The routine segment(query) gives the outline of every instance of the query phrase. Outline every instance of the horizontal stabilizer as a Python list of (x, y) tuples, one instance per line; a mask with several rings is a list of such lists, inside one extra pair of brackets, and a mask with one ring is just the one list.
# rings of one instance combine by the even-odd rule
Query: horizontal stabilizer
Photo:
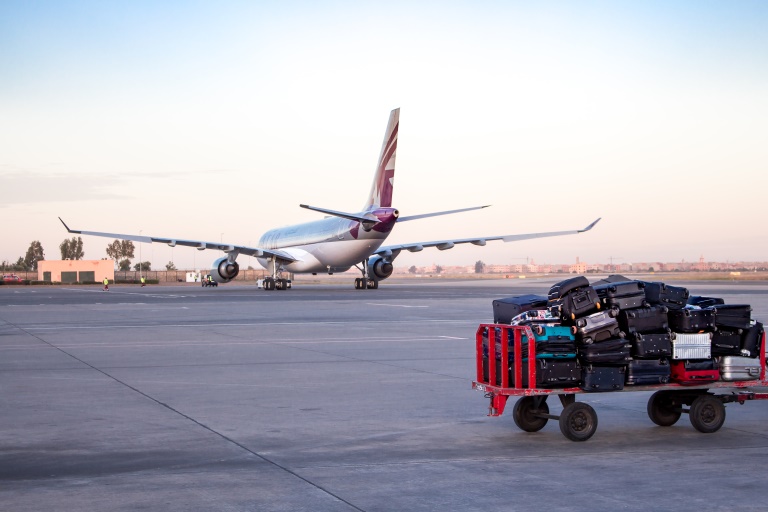
[(400, 222), (419, 219), (438, 216), (451, 214), (464, 212), (481, 209), (489, 207), (491, 205), (483, 205), (485, 206), (480, 206), (460, 209), (445, 211), (422, 214), (402, 217), (398, 217), (398, 222)]
[(333, 216), (347, 219), (362, 222), (360, 223), (374, 225), (380, 221), (377, 218), (373, 216), (366, 217), (361, 215), (315, 207), (303, 204), (298, 205), (303, 208), (327, 214)]

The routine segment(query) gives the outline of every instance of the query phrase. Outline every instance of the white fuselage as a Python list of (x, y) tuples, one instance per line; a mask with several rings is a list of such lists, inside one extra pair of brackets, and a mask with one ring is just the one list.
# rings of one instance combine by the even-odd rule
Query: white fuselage
[[(287, 272), (304, 273), (342, 272), (366, 259), (379, 248), (386, 239), (394, 223), (394, 218), (389, 222), (383, 223), (386, 229), (379, 228), (366, 231), (360, 226), (360, 222), (337, 217), (328, 217), (321, 220), (274, 229), (265, 233), (259, 241), (259, 247), (270, 250), (279, 250), (291, 255), (297, 261), (282, 264), (282, 268)], [(270, 259), (266, 257), (258, 257), (259, 264), (269, 269)]]

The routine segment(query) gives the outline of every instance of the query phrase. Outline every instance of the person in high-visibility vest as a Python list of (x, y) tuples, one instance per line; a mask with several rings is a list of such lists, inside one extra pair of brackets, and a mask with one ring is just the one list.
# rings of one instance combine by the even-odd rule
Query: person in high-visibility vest
[(108, 285), (109, 283), (108, 278), (105, 277), (103, 281), (104, 287), (104, 291), (108, 291)]
[(146, 283), (146, 279), (143, 275), (141, 278), (141, 287), (144, 287)]

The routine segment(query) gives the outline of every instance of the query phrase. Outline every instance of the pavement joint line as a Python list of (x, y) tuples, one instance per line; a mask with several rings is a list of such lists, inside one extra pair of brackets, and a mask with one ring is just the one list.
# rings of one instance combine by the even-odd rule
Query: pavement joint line
[(197, 425), (202, 428), (247, 452), (284, 472), (289, 474), (324, 493), (358, 511), (363, 512), (367, 512), (347, 500), (305, 477), (292, 470), (286, 466), (280, 464), (240, 443), (220, 432), (204, 424), (192, 417), (151, 396), (135, 387), (96, 367), (68, 352), (47, 342), (47, 341), (26, 331), (22, 328), (15, 326), (29, 335), (57, 350), (69, 357), (85, 365), (108, 378), (142, 396)]

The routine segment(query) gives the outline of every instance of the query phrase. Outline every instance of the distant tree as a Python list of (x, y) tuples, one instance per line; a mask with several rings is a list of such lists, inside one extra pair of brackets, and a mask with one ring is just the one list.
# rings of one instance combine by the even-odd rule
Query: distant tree
[(65, 239), (59, 246), (62, 260), (82, 260), (84, 256), (82, 237), (73, 238), (71, 239)]
[(44, 251), (42, 246), (39, 241), (33, 241), (30, 245), (24, 258), (24, 270), (31, 271), (36, 271), (37, 269), (38, 261), (44, 261)]
[(169, 271), (173, 271), (177, 270), (176, 266), (175, 265), (172, 261), (169, 261), (165, 266), (166, 270)]
[(480, 260), (478, 260), (475, 264), (475, 273), (478, 274), (484, 273), (486, 267), (485, 263)]
[(130, 269), (131, 263), (129, 259), (122, 259), (118, 264), (118, 269), (121, 271), (129, 271)]
[(437, 274), (441, 274), (443, 270), (443, 267), (439, 265), (436, 265), (435, 268), (435, 273)]
[(649, 272), (655, 272), (654, 267), (649, 267)]
[(147, 261), (143, 261), (145, 262), (141, 262), (134, 265), (134, 270), (137, 271), (150, 271), (151, 269), (151, 262)]
[(412, 265), (408, 270), (408, 272), (412, 274), (416, 274), (417, 270), (417, 267), (414, 265)]
[(127, 268), (122, 267), (122, 260), (129, 260), (134, 257), (134, 252), (135, 248), (133, 242), (129, 240), (117, 240), (117, 239), (107, 246), (106, 251), (107, 256), (116, 261), (120, 261), (119, 266), (120, 270), (130, 270), (130, 261), (128, 261)]
[(16, 263), (12, 266), (12, 270), (19, 271), (26, 271), (27, 269), (25, 261), (23, 257), (19, 257), (19, 258)]

